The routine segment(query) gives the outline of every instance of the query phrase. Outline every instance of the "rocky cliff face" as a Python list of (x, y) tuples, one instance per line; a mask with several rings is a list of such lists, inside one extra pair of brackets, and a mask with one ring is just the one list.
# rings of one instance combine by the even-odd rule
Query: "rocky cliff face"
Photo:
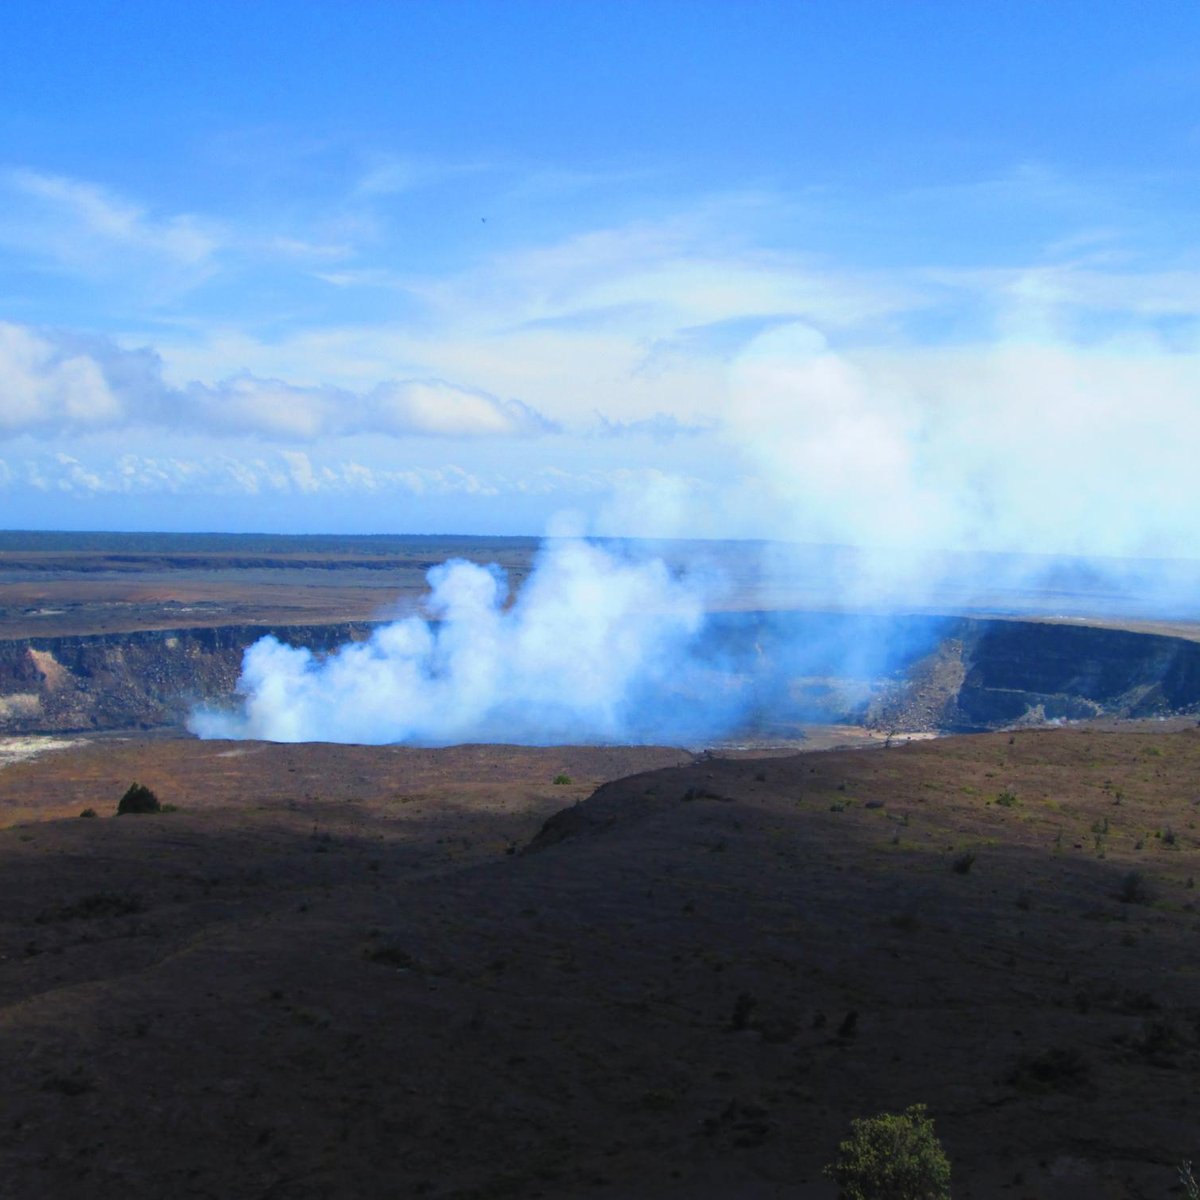
[(964, 677), (946, 717), (949, 728), (978, 730), (1027, 719), (1079, 718), (1104, 714), (1139, 716), (1195, 711), (1200, 704), (1200, 643), (1181, 638), (1059, 623), (993, 620), (965, 622), (962, 636)]
[(293, 626), (271, 629), (255, 626), (233, 626), (70, 637), (0, 640), (0, 734), (136, 729), (181, 726), (191, 708), (200, 702), (226, 700), (232, 697), (246, 647), (270, 632), (286, 643), (321, 650), (368, 636), (371, 626), (365, 622), (333, 625)]
[(869, 724), (901, 730), (934, 729), (957, 732), (977, 732), (1012, 724), (1103, 716), (1140, 717), (1200, 711), (1200, 643), (1183, 638), (1053, 622), (992, 619), (959, 619), (941, 623), (932, 650), (901, 664), (890, 683), (885, 680), (863, 716)]
[[(1137, 716), (1200, 711), (1200, 641), (1089, 626), (1018, 620), (806, 614), (738, 614), (718, 620), (721, 663), (731, 670), (764, 675), (748, 730), (766, 733), (789, 721), (853, 721), (901, 731), (927, 730), (978, 731), (1014, 723), (1106, 715)], [(370, 635), (370, 623), (279, 627), (231, 626), (90, 636), (0, 640), (0, 734), (180, 727), (195, 704), (231, 699), (246, 647), (267, 633), (320, 652)]]

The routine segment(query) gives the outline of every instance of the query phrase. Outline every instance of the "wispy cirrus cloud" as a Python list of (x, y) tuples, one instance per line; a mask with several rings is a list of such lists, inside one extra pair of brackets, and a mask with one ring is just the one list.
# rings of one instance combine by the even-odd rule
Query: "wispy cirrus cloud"
[(22, 167), (0, 168), (0, 264), (29, 279), (64, 275), (98, 289), (107, 299), (133, 311), (151, 312), (168, 304), (178, 319), (187, 320), (187, 298), (206, 286), (227, 303), (235, 298), (234, 283), (245, 289), (248, 276), (268, 281), (281, 272), (298, 280), (354, 257), (354, 243), (329, 223), (219, 217), (202, 212), (166, 212), (96, 182)]
[(0, 236), (8, 246), (46, 257), (62, 268), (84, 270), (119, 267), (122, 255), (136, 254), (191, 271), (210, 269), (215, 256), (226, 243), (228, 235), (216, 222), (193, 214), (159, 215), (95, 183), (18, 167), (0, 172), (0, 194), (4, 204), (7, 232)]

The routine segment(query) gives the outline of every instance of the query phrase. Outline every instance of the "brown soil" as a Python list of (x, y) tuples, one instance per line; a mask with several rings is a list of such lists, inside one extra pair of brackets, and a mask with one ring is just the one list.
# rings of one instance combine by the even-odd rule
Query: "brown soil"
[[(955, 1166), (954, 1196), (1106, 1200), (1170, 1195), (1176, 1162), (1197, 1152), (1200, 980), (1196, 960), (1200, 731), (1064, 729), (944, 739), (864, 752), (696, 759), (670, 749), (465, 747), (444, 750), (110, 740), (48, 753), (0, 770), (0, 884), (0, 1008), (5, 1086), (0, 1104), (0, 1195), (27, 1198), (563, 1197), (833, 1197), (820, 1172), (853, 1117), (925, 1101)], [(135, 777), (179, 810), (154, 816), (110, 816)]]

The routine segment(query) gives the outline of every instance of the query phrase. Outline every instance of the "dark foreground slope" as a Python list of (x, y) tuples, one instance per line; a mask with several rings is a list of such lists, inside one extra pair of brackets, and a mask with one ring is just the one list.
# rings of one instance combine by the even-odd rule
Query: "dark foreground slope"
[[(1182, 637), (1047, 621), (807, 613), (737, 613), (712, 616), (707, 651), (721, 670), (740, 680), (749, 702), (744, 727), (731, 734), (790, 735), (804, 722), (851, 722), (904, 731), (979, 731), (1015, 723), (1112, 715), (1125, 717), (1191, 712), (1200, 710), (1200, 642)], [(319, 655), (369, 636), (376, 625), (367, 621), (312, 625), (234, 625), (41, 638), (0, 638), (0, 734), (180, 728), (195, 704), (231, 702), (246, 648), (269, 631), (288, 644), (308, 647)]]
[(854, 1116), (926, 1101), (955, 1166), (955, 1197), (1118, 1200), (1169, 1196), (1177, 1160), (1199, 1150), (1200, 981), (1195, 962), (1199, 733), (1057, 730), (949, 739), (878, 752), (808, 754), (785, 759), (704, 760), (617, 780), (538, 827), (555, 793), (550, 771), (591, 777), (658, 751), (342, 748), (154, 742), (96, 746), (0, 771), (0, 803), (18, 804), (35, 794), (111, 812), (118, 784), (135, 773), (182, 809), (169, 815), (30, 823), (0, 832), (0, 1017), (3, 1021), (0, 1174), (6, 1196), (292, 1198), (435, 1197), (834, 1197), (819, 1171)]

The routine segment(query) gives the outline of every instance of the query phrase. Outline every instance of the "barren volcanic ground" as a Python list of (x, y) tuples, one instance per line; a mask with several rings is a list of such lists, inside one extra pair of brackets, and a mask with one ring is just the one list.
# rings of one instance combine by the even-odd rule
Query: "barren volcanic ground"
[(311, 625), (377, 619), (414, 604), (425, 591), (425, 572), (451, 557), (475, 557), (500, 564), (516, 587), (528, 572), (536, 541), (528, 538), (405, 537), (399, 538), (274, 537), (266, 535), (0, 533), (0, 637), (52, 637), (227, 626)]
[[(387, 1197), (833, 1197), (820, 1172), (853, 1117), (925, 1101), (954, 1164), (954, 1196), (1105, 1200), (1171, 1195), (1177, 1162), (1199, 1150), (1200, 978), (1196, 956), (1200, 731), (1154, 723), (1137, 730), (1097, 727), (981, 734), (868, 751), (693, 759), (677, 750), (471, 747), (437, 750), (102, 739), (0, 769), (0, 983), (5, 1087), (0, 1115), (0, 1194), (21, 1199), (192, 1196), (239, 1200)], [(136, 777), (178, 811), (113, 817), (119, 794)]]

